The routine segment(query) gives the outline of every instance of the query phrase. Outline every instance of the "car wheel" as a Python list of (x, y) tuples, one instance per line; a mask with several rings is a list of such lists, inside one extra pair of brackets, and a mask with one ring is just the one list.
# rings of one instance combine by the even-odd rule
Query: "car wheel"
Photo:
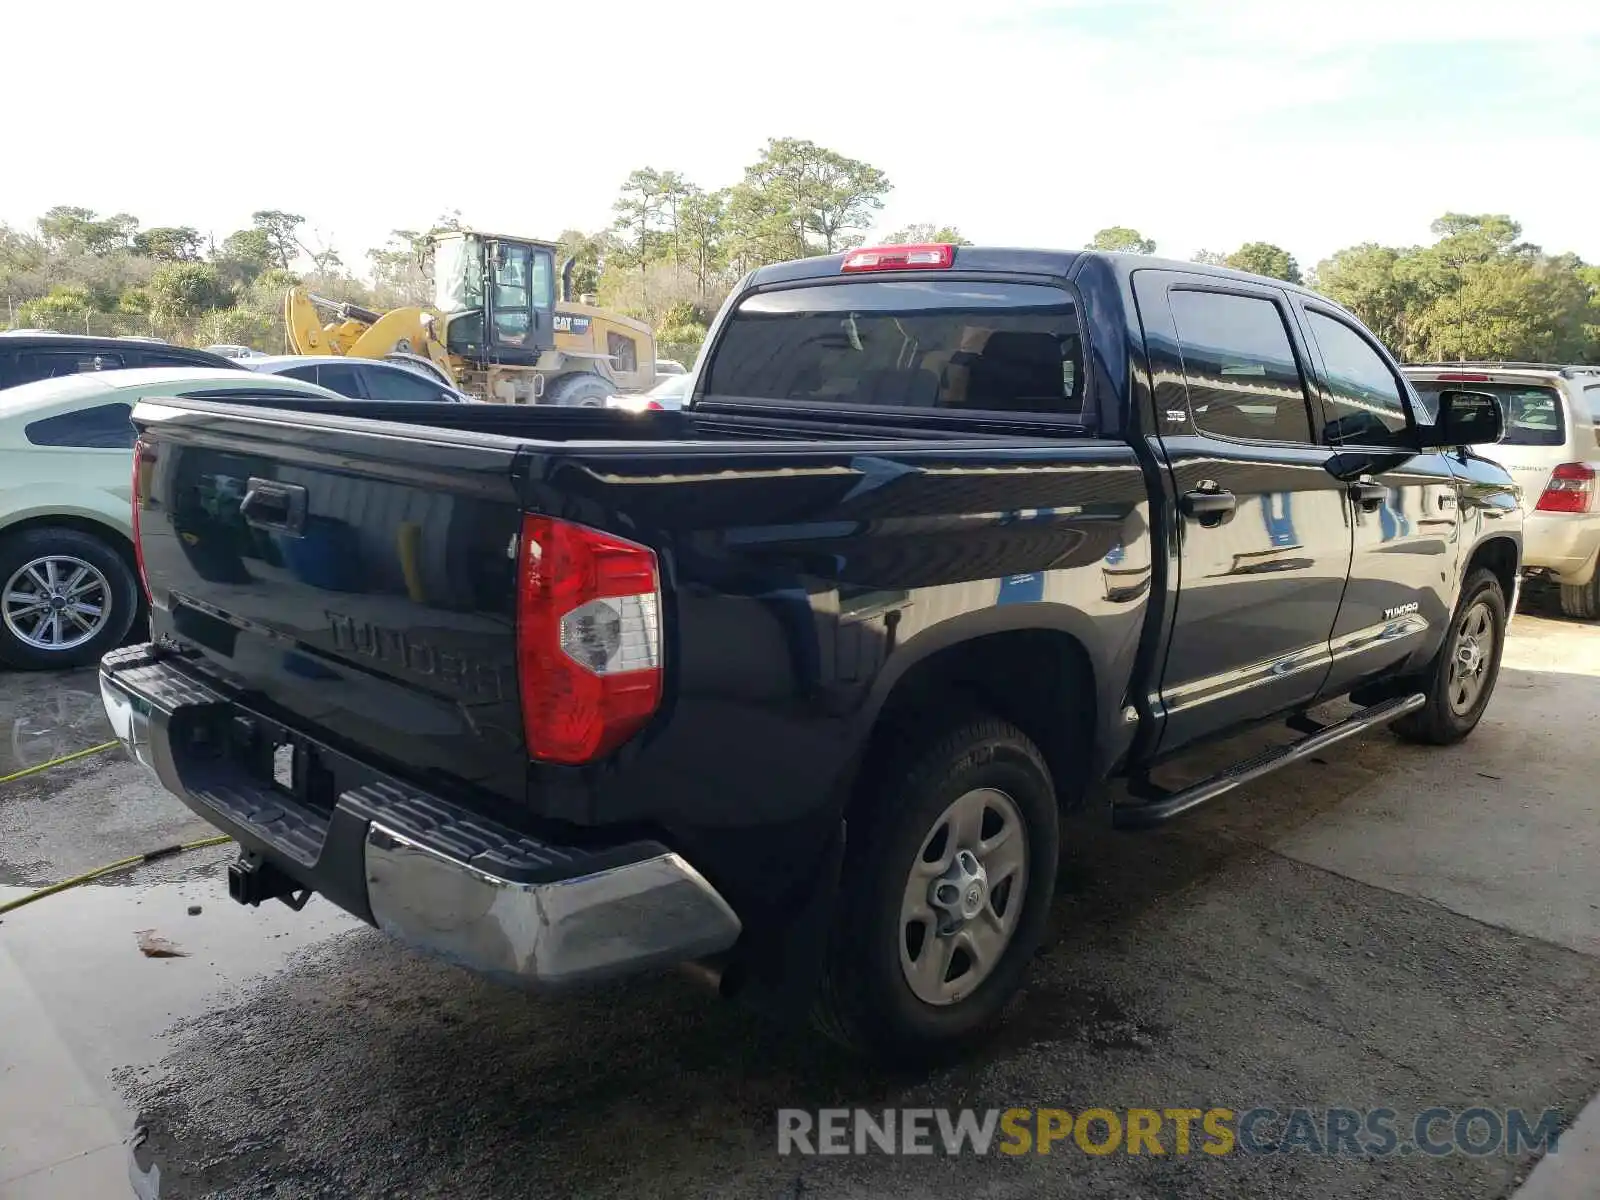
[(1569, 617), (1585, 620), (1593, 620), (1600, 617), (1600, 569), (1598, 569), (1587, 584), (1575, 586), (1571, 585), (1561, 585), (1559, 591), (1560, 606), (1563, 614)]
[(73, 528), (31, 528), (0, 539), (0, 661), (21, 669), (63, 669), (97, 663), (102, 655), (121, 644), (138, 613), (138, 591), (134, 576), (124, 559), (110, 544), (95, 535)]
[(1020, 985), (1045, 929), (1058, 866), (1058, 811), (1051, 777), (1037, 748), (1020, 730), (998, 719), (978, 717), (889, 759), (882, 770), (869, 773), (857, 812), (847, 828), (847, 858), (813, 1016), (821, 1031), (852, 1050), (892, 1061), (923, 1061), (959, 1050), (987, 1032)]
[(1425, 706), (1393, 723), (1392, 728), (1403, 740), (1445, 746), (1463, 740), (1476, 727), (1491, 697), (1496, 683), (1505, 639), (1506, 603), (1498, 578), (1488, 569), (1478, 569), (1469, 576), (1445, 643), (1427, 675)]

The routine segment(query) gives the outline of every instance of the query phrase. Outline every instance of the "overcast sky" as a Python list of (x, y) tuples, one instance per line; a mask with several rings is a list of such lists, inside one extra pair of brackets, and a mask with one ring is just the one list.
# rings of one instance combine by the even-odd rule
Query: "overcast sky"
[(544, 237), (606, 225), (619, 182), (638, 165), (679, 170), (707, 189), (735, 182), (769, 136), (805, 137), (882, 168), (894, 184), (878, 232), (915, 220), (954, 224), (978, 243), (1075, 247), (1106, 224), (1134, 225), (1173, 257), (1259, 239), (1281, 244), (1306, 265), (1351, 242), (1425, 243), (1430, 219), (1447, 210), (1509, 212), (1535, 243), (1600, 261), (1600, 0), (966, 0), (833, 0), (561, 4), (474, 0), (309, 6), (233, 0), (84, 0), (77, 5), (14, 4), (6, 14), (6, 164), (0, 177), (0, 221), (25, 225), (54, 203), (133, 213), (145, 224), (192, 224), (220, 239), (265, 207), (296, 211), (353, 266), (394, 227), (420, 227), (451, 207), (469, 224)]

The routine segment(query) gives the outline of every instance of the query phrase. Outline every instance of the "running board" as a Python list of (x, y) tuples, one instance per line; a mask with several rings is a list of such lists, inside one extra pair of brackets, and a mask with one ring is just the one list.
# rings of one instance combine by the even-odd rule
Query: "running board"
[(1160, 789), (1153, 792), (1156, 798), (1145, 802), (1116, 805), (1113, 810), (1113, 826), (1120, 829), (1149, 827), (1162, 823), (1244, 784), (1306, 757), (1347, 738), (1392, 721), (1424, 706), (1428, 699), (1422, 693), (1389, 700), (1361, 709), (1339, 722), (1285, 746), (1275, 747), (1232, 765), (1215, 775), (1175, 792)]

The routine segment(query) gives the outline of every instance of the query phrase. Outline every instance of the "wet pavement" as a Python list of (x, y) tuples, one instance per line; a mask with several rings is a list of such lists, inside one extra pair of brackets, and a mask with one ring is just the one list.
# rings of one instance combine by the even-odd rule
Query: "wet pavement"
[[(1494, 706), (1468, 744), (1438, 752), (1371, 735), (1228, 796), (1169, 829), (1133, 836), (1077, 827), (1050, 941), (998, 1039), (966, 1064), (919, 1077), (867, 1070), (805, 1032), (779, 1031), (675, 976), (638, 980), (559, 1002), (531, 999), (410, 954), (324, 904), (243, 910), (225, 897), (226, 848), (198, 852), (54, 896), (0, 919), (0, 1200), (40, 1197), (194, 1197), (914, 1197), (958, 1191), (975, 1196), (1494, 1198), (1511, 1194), (1531, 1167), (1525, 1158), (1095, 1157), (1076, 1151), (1012, 1158), (778, 1157), (775, 1118), (778, 1107), (1232, 1107), (1559, 1107), (1574, 1116), (1600, 1087), (1600, 807), (1592, 781), (1600, 777), (1600, 630), (1537, 615), (1518, 617)], [(211, 832), (113, 749), (0, 786), (0, 900), (136, 851)], [(91, 678), (0, 675), (0, 776), (104, 741)], [(185, 957), (146, 959), (136, 947), (141, 929), (171, 940)], [(128, 1132), (143, 1129), (130, 1180)]]

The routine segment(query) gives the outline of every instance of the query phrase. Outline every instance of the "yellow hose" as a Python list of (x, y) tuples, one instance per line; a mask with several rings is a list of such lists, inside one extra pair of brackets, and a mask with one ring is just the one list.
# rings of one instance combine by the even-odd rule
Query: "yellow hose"
[(217, 836), (190, 843), (172, 845), (123, 859), (94, 869), (69, 879), (40, 889), (29, 894), (0, 905), (0, 916), (24, 906), (70, 888), (99, 878), (105, 875), (183, 852), (220, 845), (232, 841), (229, 836)]
[(76, 752), (56, 758), (45, 763), (9, 774), (0, 778), (0, 785), (44, 771), (58, 765), (77, 760), (119, 745), (119, 741), (113, 740)]

